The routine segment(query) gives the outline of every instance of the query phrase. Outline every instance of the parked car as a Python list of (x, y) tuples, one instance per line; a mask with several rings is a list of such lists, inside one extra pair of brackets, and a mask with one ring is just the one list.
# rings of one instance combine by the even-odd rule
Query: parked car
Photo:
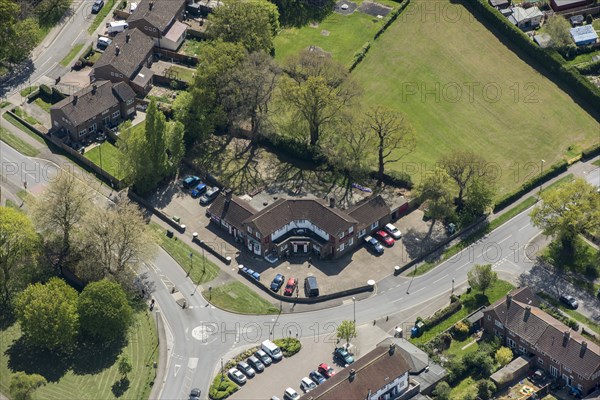
[(578, 307), (578, 303), (576, 299), (573, 296), (569, 295), (561, 295), (559, 298), (560, 301), (569, 307), (573, 309), (577, 309)]
[(187, 175), (182, 181), (182, 187), (185, 188), (190, 188), (195, 186), (201, 183), (201, 181), (199, 177), (192, 175)]
[(255, 371), (250, 365), (243, 361), (241, 361), (237, 363), (237, 369), (242, 372), (249, 378), (253, 378), (255, 375)]
[(266, 354), (263, 350), (259, 349), (254, 354), (264, 365), (268, 367), (269, 366), (272, 364), (272, 360), (270, 356)]
[(244, 384), (246, 381), (246, 376), (240, 372), (237, 368), (231, 368), (228, 372), (228, 374), (233, 381), (239, 384)]
[(256, 372), (263, 372), (265, 368), (264, 364), (256, 357), (254, 356), (250, 356), (247, 360), (248, 364), (250, 364)]
[(204, 206), (208, 205), (209, 204), (215, 199), (219, 192), (219, 188), (215, 187), (211, 187), (213, 188), (208, 189), (206, 193), (200, 199), (199, 203)]
[(325, 378), (322, 374), (315, 370), (314, 370), (310, 372), (309, 376), (313, 381), (319, 385), (320, 384), (324, 382), (325, 382)]
[(309, 392), (317, 387), (316, 383), (307, 377), (303, 377), (301, 380), (301, 384), (300, 386), (302, 390), (306, 393)]
[(394, 239), (397, 240), (401, 239), (401, 233), (393, 224), (389, 223), (384, 226), (384, 230)]
[(318, 372), (322, 374), (327, 379), (331, 377), (336, 373), (334, 369), (326, 364), (327, 363), (321, 363), (318, 367)]
[(376, 238), (382, 243), (389, 247), (393, 246), (395, 242), (394, 239), (383, 230), (380, 230), (375, 233)]
[(277, 274), (271, 283), (270, 287), (272, 291), (277, 292), (278, 292), (282, 285), (283, 285), (285, 278), (282, 274)]
[(370, 236), (366, 236), (364, 239), (367, 244), (367, 247), (373, 252), (378, 255), (383, 254), (384, 250), (383, 246), (374, 238)]
[(292, 295), (296, 289), (297, 283), (297, 279), (295, 278), (289, 278), (289, 279), (284, 290), (284, 295), (288, 296), (292, 296)]
[(289, 387), (284, 391), (284, 399), (287, 400), (298, 400), (300, 397), (298, 393), (293, 389)]
[(97, 14), (103, 7), (104, 5), (104, 1), (102, 0), (95, 0), (95, 1), (92, 7), (92, 12), (93, 14)]
[(271, 341), (270, 340), (266, 340), (261, 343), (261, 350), (263, 350), (272, 360), (277, 362), (281, 360), (283, 356), (280, 348)]
[(112, 41), (110, 38), (102, 36), (100, 36), (97, 41), (97, 48), (102, 49), (102, 50), (107, 48), (112, 42)]
[(190, 393), (189, 400), (200, 400), (201, 392), (202, 391), (198, 388), (193, 388)]
[(260, 281), (260, 273), (257, 272), (249, 268), (244, 267), (242, 270), (244, 272), (254, 279), (258, 281)]
[(202, 183), (199, 183), (191, 192), (191, 196), (194, 198), (196, 198), (203, 194), (205, 191), (206, 193), (207, 188), (206, 184)]
[(341, 364), (348, 365), (353, 363), (354, 361), (353, 357), (349, 354), (347, 350), (342, 347), (341, 347), (334, 349), (334, 358), (336, 358)]
[(319, 290), (316, 278), (317, 277), (311, 276), (305, 278), (305, 292), (307, 297), (312, 297), (319, 296)]

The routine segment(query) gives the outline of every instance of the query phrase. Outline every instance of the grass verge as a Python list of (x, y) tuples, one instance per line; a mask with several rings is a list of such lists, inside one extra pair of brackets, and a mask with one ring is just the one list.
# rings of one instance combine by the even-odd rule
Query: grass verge
[(20, 94), (22, 97), (26, 97), (30, 94), (37, 90), (38, 90), (39, 86), (35, 85), (36, 86), (30, 86), (21, 90), (20, 93)]
[(562, 312), (578, 322), (585, 325), (597, 334), (600, 335), (600, 324), (599, 324), (580, 313), (565, 306), (559, 301), (546, 293), (538, 292), (537, 295), (539, 296), (556, 308), (557, 308)]
[(4, 108), (11, 105), (12, 104), (8, 101), (2, 101), (4, 102), (0, 102), (0, 109)]
[(98, 28), (105, 18), (112, 10), (114, 6), (115, 2), (115, 0), (107, 0), (105, 3), (104, 7), (100, 10), (94, 19), (94, 20), (88, 29), (88, 32), (91, 36), (97, 28)]
[(600, 159), (596, 160), (591, 164), (598, 166), (600, 166)]
[(45, 144), (45, 141), (38, 135), (33, 131), (16, 119), (11, 115), (7, 113), (3, 113), (3, 118), (19, 129), (28, 134), (40, 143)]
[(34, 100), (34, 103), (47, 112), (50, 113), (50, 109), (52, 105), (52, 104), (45, 101), (40, 97), (39, 97)]
[(38, 155), (39, 151), (28, 143), (24, 141), (4, 128), (0, 126), (0, 139), (13, 148), (22, 154), (30, 157), (34, 157)]
[(102, 169), (106, 171), (118, 179), (123, 179), (124, 172), (121, 168), (121, 164), (119, 160), (119, 150), (109, 142), (106, 141), (83, 154), (84, 156)]
[(30, 124), (31, 125), (36, 125), (40, 124), (38, 120), (28, 114), (22, 109), (19, 107), (15, 107), (13, 110), (14, 114), (15, 114), (23, 120)]
[(258, 295), (252, 290), (240, 282), (233, 282), (213, 288), (209, 291), (208, 289), (202, 292), (202, 296), (216, 306), (227, 311), (245, 314), (274, 314), (279, 313), (280, 309)]
[[(218, 266), (206, 258), (201, 255), (198, 251), (192, 248), (185, 243), (175, 237), (171, 238), (167, 237), (165, 229), (156, 223), (150, 223), (151, 228), (155, 231), (158, 239), (158, 244), (185, 270), (190, 272), (190, 277), (194, 283), (199, 284), (211, 281), (219, 274), (220, 270)], [(192, 258), (189, 254), (193, 254)]]
[(67, 67), (71, 62), (79, 53), (83, 47), (84, 45), (83, 43), (79, 43), (72, 47), (72, 48), (66, 56), (60, 61), (60, 65), (64, 67)]

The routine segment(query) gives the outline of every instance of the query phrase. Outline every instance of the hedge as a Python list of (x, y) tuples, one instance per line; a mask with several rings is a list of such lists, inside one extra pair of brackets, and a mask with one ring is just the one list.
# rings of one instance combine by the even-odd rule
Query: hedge
[(395, 10), (393, 11), (390, 17), (380, 29), (375, 33), (374, 37), (375, 41), (379, 36), (385, 32), (385, 31), (397, 18), (408, 5), (410, 2), (410, 0), (405, 0), (405, 1), (401, 3), (399, 7)]
[(276, 339), (272, 342), (276, 345), (280, 347), (284, 357), (290, 357), (294, 355), (299, 352), (302, 346), (299, 340), (295, 338), (285, 338), (281, 339)]
[(423, 331), (429, 330), (449, 317), (460, 310), (462, 307), (462, 301), (458, 300), (451, 303), (446, 307), (437, 311), (430, 317), (422, 321), (424, 322), (423, 328), (422, 326)]
[(485, 0), (478, 0), (472, 1), (462, 0), (463, 5), (467, 8), (473, 10), (473, 13), (480, 16), (487, 22), (504, 34), (510, 43), (515, 45), (519, 48), (524, 51), (549, 71), (549, 77), (554, 77), (563, 82), (565, 86), (573, 89), (583, 100), (587, 102), (591, 110), (595, 110), (595, 105), (600, 104), (600, 89), (598, 88), (587, 79), (581, 75), (577, 69), (566, 66), (563, 58), (554, 49), (542, 49), (536, 44), (518, 28), (512, 24)]
[[(389, 171), (388, 173), (384, 173), (384, 177), (383, 182), (389, 185), (396, 187), (409, 189), (409, 190), (413, 188), (413, 184), (411, 176), (407, 172), (393, 171)], [(372, 177), (376, 179), (377, 177), (377, 172), (373, 172)]]
[[(214, 379), (210, 387), (209, 392), (209, 397), (214, 400), (219, 400), (224, 399), (228, 397), (239, 389), (239, 387), (225, 375), (218, 374)], [(221, 382), (221, 376), (224, 379)]]
[(583, 150), (582, 153), (581, 158), (585, 160), (589, 159), (596, 156), (600, 154), (600, 143), (596, 144)]
[(575, 67), (581, 74), (590, 75), (594, 75), (600, 73), (600, 61), (595, 61), (597, 62), (591, 62), (581, 65), (579, 65)]
[(367, 41), (362, 47), (360, 51), (359, 51), (354, 55), (354, 59), (352, 64), (349, 69), (350, 73), (365, 57), (371, 46), (371, 42)]
[(566, 161), (562, 161), (553, 165), (547, 170), (544, 173), (537, 176), (524, 183), (520, 188), (504, 196), (496, 203), (493, 211), (496, 213), (517, 200), (524, 195), (545, 182), (566, 171), (568, 167), (568, 163)]

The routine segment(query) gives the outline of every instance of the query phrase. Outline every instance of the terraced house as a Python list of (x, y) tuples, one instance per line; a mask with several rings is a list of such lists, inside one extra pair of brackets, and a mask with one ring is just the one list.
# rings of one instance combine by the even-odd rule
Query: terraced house
[(152, 38), (156, 47), (171, 50), (177, 50), (186, 37), (187, 27), (188, 26), (179, 21), (183, 18), (186, 0), (142, 0), (138, 5), (134, 12), (128, 17), (127, 22), (130, 28), (137, 28), (142, 32)]
[(531, 357), (532, 368), (541, 368), (555, 378), (562, 379), (566, 385), (577, 388), (584, 396), (600, 387), (600, 346), (587, 340), (582, 336), (540, 309), (536, 297), (528, 287), (524, 287), (515, 290), (483, 311), (483, 325), (485, 330), (502, 338), (503, 342), (517, 354), (527, 355)]

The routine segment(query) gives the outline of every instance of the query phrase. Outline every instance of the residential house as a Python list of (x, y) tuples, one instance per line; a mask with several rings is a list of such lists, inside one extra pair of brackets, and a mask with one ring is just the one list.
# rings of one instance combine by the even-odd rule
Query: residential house
[(517, 354), (527, 355), (532, 358), (533, 365), (548, 372), (554, 378), (561, 379), (567, 385), (578, 389), (584, 396), (600, 387), (600, 346), (587, 340), (582, 336), (540, 309), (535, 296), (527, 286), (515, 290), (484, 310), (483, 322), (484, 330), (501, 338), (503, 342)]
[(524, 31), (532, 29), (539, 27), (542, 21), (544, 15), (538, 7), (523, 8), (521, 7), (511, 7), (512, 14), (508, 16), (509, 21)]
[(183, 19), (186, 0), (142, 0), (138, 5), (136, 9), (127, 20), (130, 28), (137, 28), (142, 32), (152, 38), (156, 47), (174, 51), (179, 48), (186, 36), (187, 26), (180, 21)]
[(142, 95), (147, 93), (151, 87), (153, 72), (149, 69), (153, 60), (153, 51), (154, 43), (152, 39), (145, 35), (138, 29), (129, 29), (116, 35), (112, 42), (106, 49), (100, 58), (94, 65), (90, 78), (93, 83), (96, 80), (109, 80), (113, 82), (124, 82), (131, 86), (135, 92)]
[(584, 7), (593, 3), (593, 0), (551, 0), (550, 4), (552, 9), (556, 12), (574, 9), (580, 7)]
[(349, 209), (347, 213), (358, 221), (357, 230), (357, 236), (359, 239), (372, 232), (372, 231), (381, 229), (391, 220), (390, 208), (385, 201), (379, 194), (378, 196), (371, 197)]
[(490, 5), (498, 9), (505, 9), (509, 7), (510, 5), (510, 1), (508, 0), (489, 0)]
[(577, 46), (581, 46), (588, 45), (596, 43), (598, 39), (598, 35), (592, 25), (586, 25), (582, 26), (575, 27), (570, 29), (570, 33), (574, 41)]
[(243, 243), (245, 236), (245, 230), (243, 223), (245, 220), (258, 212), (248, 203), (237, 196), (233, 195), (231, 190), (228, 189), (220, 193), (207, 210), (207, 214), (212, 222), (224, 229), (238, 241)]
[(50, 109), (50, 113), (53, 132), (66, 132), (72, 141), (80, 141), (90, 136), (95, 136), (98, 130), (106, 129), (115, 126), (125, 119), (133, 117), (135, 113), (135, 92), (124, 82), (113, 83), (105, 80), (100, 80), (55, 104)]

